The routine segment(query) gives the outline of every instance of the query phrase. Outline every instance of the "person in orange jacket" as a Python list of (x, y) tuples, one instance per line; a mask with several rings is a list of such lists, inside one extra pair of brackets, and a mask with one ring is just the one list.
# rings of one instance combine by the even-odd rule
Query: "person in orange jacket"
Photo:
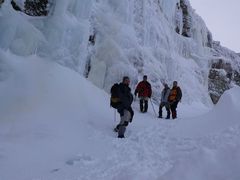
[(170, 107), (172, 115), (172, 119), (176, 119), (177, 117), (177, 113), (176, 109), (178, 104), (182, 97), (182, 93), (181, 89), (178, 85), (177, 81), (174, 81), (173, 84), (173, 86), (170, 92), (169, 98), (168, 98), (170, 105)]
[(140, 111), (144, 113), (145, 112), (147, 112), (148, 108), (148, 99), (151, 98), (152, 92), (151, 84), (147, 81), (147, 75), (144, 75), (143, 77), (143, 81), (139, 82), (135, 90), (135, 97), (138, 93), (138, 96), (140, 100)]

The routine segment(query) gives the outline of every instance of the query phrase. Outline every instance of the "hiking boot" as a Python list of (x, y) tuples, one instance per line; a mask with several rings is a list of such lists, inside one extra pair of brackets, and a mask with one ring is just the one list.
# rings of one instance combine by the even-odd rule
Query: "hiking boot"
[(118, 138), (125, 138), (124, 135), (118, 135)]
[(177, 114), (176, 111), (173, 111), (172, 114), (172, 119), (176, 119), (177, 118)]
[(171, 118), (167, 116), (165, 119), (169, 119)]
[(158, 116), (158, 118), (162, 118), (162, 116)]

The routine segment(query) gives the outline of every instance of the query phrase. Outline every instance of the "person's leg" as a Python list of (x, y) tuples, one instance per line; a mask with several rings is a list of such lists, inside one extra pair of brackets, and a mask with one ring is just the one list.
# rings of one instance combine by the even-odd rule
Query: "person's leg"
[(144, 101), (142, 97), (140, 97), (140, 110), (142, 113), (144, 109), (143, 108), (143, 103)]
[(118, 138), (124, 138), (124, 134), (126, 130), (126, 126), (127, 126), (129, 122), (131, 117), (131, 113), (129, 111), (125, 110), (124, 111), (124, 115), (122, 116), (121, 117), (119, 129), (118, 134)]
[(177, 117), (177, 111), (176, 110), (178, 102), (174, 102), (171, 106), (172, 118), (172, 119), (176, 119)]
[(162, 113), (163, 103), (160, 103), (159, 108), (159, 116), (157, 117), (162, 118)]
[(145, 99), (144, 102), (144, 112), (147, 112), (148, 108), (148, 99)]
[(165, 107), (167, 112), (167, 116), (166, 119), (170, 119), (170, 108), (168, 104), (166, 104)]
[[(117, 110), (120, 115), (120, 120), (123, 115), (124, 117), (124, 109), (120, 107), (118, 110), (117, 108)], [(114, 129), (115, 132), (118, 132), (119, 130), (119, 128), (121, 124), (121, 119), (118, 125), (117, 123), (117, 125)]]

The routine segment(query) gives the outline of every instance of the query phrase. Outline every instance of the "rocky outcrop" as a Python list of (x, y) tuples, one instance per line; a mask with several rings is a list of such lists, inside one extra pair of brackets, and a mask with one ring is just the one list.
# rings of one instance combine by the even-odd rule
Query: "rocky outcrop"
[(4, 2), (4, 0), (0, 0), (0, 9), (1, 7), (1, 6)]
[(12, 0), (11, 3), (12, 6), (14, 10), (18, 11), (22, 11), (22, 10), (17, 4), (14, 0)]
[(182, 10), (183, 18), (183, 24), (182, 35), (186, 37), (191, 37), (191, 16), (189, 15), (188, 4), (187, 6), (187, 1), (183, 0), (180, 0), (180, 6)]
[(240, 86), (240, 59), (237, 53), (234, 52), (228, 49), (221, 46), (219, 42), (214, 42), (213, 45), (212, 52), (215, 57), (210, 63), (209, 77), (208, 75), (209, 80), (208, 87), (210, 96), (214, 104), (216, 104), (221, 96), (224, 92), (225, 91), (229, 89), (234, 85), (236, 85)]
[(24, 6), (25, 6), (25, 10), (24, 10), (27, 15), (34, 16), (47, 16), (48, 14), (48, 2), (49, 4), (48, 0), (37, 0), (39, 1), (33, 0), (26, 0)]
[(233, 74), (233, 81), (234, 81), (236, 85), (240, 86), (240, 71), (234, 71)]
[(209, 85), (208, 83), (209, 93), (211, 98), (214, 104), (216, 104), (218, 101), (220, 97), (226, 90), (230, 89), (231, 85), (232, 77), (232, 72), (233, 74), (232, 68), (230, 63), (226, 63), (221, 59), (220, 59), (216, 61), (218, 62), (213, 62), (211, 66), (211, 68), (209, 72)]

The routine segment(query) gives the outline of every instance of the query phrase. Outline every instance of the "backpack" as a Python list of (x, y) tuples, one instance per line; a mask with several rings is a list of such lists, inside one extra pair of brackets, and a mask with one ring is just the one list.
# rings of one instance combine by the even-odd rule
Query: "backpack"
[(121, 103), (119, 93), (120, 95), (120, 88), (118, 83), (115, 83), (111, 88), (111, 95), (110, 102), (110, 106), (116, 109), (118, 108), (118, 107)]

